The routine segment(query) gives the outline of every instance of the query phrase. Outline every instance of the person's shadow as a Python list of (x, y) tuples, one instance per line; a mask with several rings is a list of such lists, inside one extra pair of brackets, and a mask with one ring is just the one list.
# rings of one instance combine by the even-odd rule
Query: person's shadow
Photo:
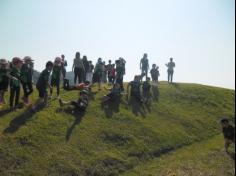
[(159, 96), (160, 94), (158, 86), (154, 85), (152, 87), (152, 97), (153, 101), (154, 101), (158, 102), (159, 100)]
[(76, 125), (80, 124), (80, 123), (82, 119), (85, 114), (86, 111), (82, 111), (74, 107), (69, 107), (65, 108), (60, 108), (56, 111), (60, 112), (64, 112), (73, 116), (74, 116), (75, 119), (73, 123), (67, 130), (65, 139), (67, 140), (65, 141), (69, 141), (73, 131), (76, 126)]
[(146, 111), (144, 105), (135, 98), (131, 96), (130, 98), (129, 96), (129, 101), (128, 101), (130, 106), (131, 106), (133, 114), (135, 114), (135, 116), (139, 116), (140, 114), (144, 119), (146, 116)]
[(17, 116), (11, 121), (9, 125), (4, 131), (4, 133), (13, 133), (17, 131), (20, 127), (26, 124), (28, 120), (32, 118), (34, 114), (35, 113), (30, 110), (32, 109), (26, 109), (23, 113)]
[(235, 152), (231, 152), (227, 153), (229, 157), (233, 160), (235, 160)]
[(109, 100), (105, 102), (101, 103), (101, 109), (104, 110), (105, 114), (107, 118), (111, 118), (112, 117), (114, 113), (118, 113), (119, 112), (120, 104), (122, 97), (123, 96), (120, 96), (116, 98), (117, 99), (112, 101), (110, 100)]
[(5, 110), (1, 110), (0, 113), (0, 117), (1, 117), (11, 112), (13, 112), (9, 109), (3, 109)]

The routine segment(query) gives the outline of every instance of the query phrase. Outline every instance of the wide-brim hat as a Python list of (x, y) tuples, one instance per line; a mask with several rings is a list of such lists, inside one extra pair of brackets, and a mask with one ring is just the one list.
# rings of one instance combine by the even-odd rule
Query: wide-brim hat
[(7, 65), (9, 63), (5, 60), (7, 59), (0, 59), (0, 65)]
[(33, 62), (35, 60), (31, 60), (33, 59), (29, 56), (26, 56), (26, 58), (25, 56), (23, 60), (26, 62), (26, 61)]

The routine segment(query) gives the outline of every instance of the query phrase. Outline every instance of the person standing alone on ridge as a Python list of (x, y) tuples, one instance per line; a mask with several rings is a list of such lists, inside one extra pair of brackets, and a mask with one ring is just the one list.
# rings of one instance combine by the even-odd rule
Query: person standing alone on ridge
[(140, 62), (140, 68), (142, 73), (141, 74), (141, 75), (145, 75), (145, 76), (147, 80), (149, 67), (149, 62), (147, 56), (149, 56), (145, 53), (143, 57)]
[(173, 83), (173, 76), (174, 72), (175, 62), (173, 62), (173, 58), (170, 58), (170, 62), (165, 65), (168, 67), (167, 73), (168, 71), (168, 83)]

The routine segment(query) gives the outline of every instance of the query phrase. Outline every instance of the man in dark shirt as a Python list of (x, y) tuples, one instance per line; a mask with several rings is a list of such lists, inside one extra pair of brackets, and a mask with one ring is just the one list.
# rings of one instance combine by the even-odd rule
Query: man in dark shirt
[(51, 92), (51, 90), (52, 88), (49, 82), (49, 78), (52, 70), (53, 68), (53, 63), (50, 61), (48, 61), (46, 65), (46, 68), (41, 72), (38, 80), (36, 84), (36, 88), (38, 89), (39, 94), (39, 98), (36, 102), (34, 106), (32, 107), (32, 111), (35, 112), (37, 107), (42, 105), (47, 106), (48, 100), (48, 95), (47, 88), (49, 87)]
[(21, 68), (21, 81), (24, 93), (23, 100), (25, 104), (28, 104), (29, 102), (29, 98), (28, 100), (29, 95), (33, 92), (32, 80), (33, 72), (33, 68), (31, 67), (32, 65), (33, 59), (32, 61), (31, 57), (27, 56), (23, 59), (24, 61), (24, 63)]
[(221, 121), (223, 136), (224, 134), (225, 146), (225, 150), (228, 154), (229, 153), (228, 149), (230, 145), (230, 144), (235, 143), (235, 127), (230, 124), (228, 119), (222, 119)]

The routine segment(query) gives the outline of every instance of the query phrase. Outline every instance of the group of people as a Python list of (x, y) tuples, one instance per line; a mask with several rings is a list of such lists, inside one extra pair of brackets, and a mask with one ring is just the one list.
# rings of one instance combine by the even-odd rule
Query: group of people
[[(94, 83), (98, 83), (100, 91), (101, 87), (101, 83), (107, 83), (113, 85), (108, 94), (102, 97), (102, 103), (112, 101), (116, 101), (124, 91), (123, 78), (125, 74), (125, 69), (126, 61), (122, 58), (117, 59), (114, 64), (110, 59), (107, 65), (100, 57), (94, 67), (92, 61), (88, 61), (86, 56), (80, 57), (80, 53), (77, 52), (74, 60), (72, 69), (74, 73), (74, 86), (69, 86), (69, 82), (66, 78), (66, 72), (67, 62), (64, 55), (55, 58), (54, 62), (48, 61), (46, 64), (45, 69), (41, 72), (36, 84), (39, 95), (38, 99), (32, 107), (32, 111), (37, 111), (37, 107), (40, 105), (47, 106), (49, 98), (53, 93), (53, 87), (57, 87), (57, 95), (60, 106), (71, 105), (81, 111), (85, 111), (88, 105), (91, 87)], [(4, 96), (6, 91), (10, 90), (10, 99), (9, 97), (10, 110), (14, 110), (18, 108), (21, 90), (21, 86), (23, 89), (23, 94), (22, 99), (25, 105), (30, 104), (29, 97), (33, 91), (33, 85), (32, 80), (34, 65), (34, 61), (31, 57), (27, 56), (22, 59), (18, 57), (14, 57), (10, 63), (5, 59), (0, 59), (0, 105), (6, 103)], [(146, 54), (145, 53), (140, 63), (141, 74), (134, 77), (134, 80), (128, 83), (127, 92), (127, 97), (129, 96), (139, 103), (150, 103), (151, 97), (151, 78), (154, 83), (157, 83), (160, 75), (159, 68), (156, 64), (153, 64), (150, 73), (152, 78), (148, 77), (149, 67), (149, 62)], [(235, 142), (235, 130), (234, 126), (230, 125), (228, 119), (222, 119), (221, 121), (223, 133), (225, 138), (225, 148), (227, 153), (230, 145)], [(63, 80), (63, 86), (65, 90), (78, 90), (80, 91), (78, 99), (67, 102), (59, 98), (60, 93), (61, 77)], [(168, 75), (168, 82), (173, 83), (173, 78), (175, 63), (173, 62), (173, 58), (170, 58), (170, 62), (166, 64)], [(48, 87), (50, 90), (50, 96), (48, 96)], [(143, 81), (143, 77), (145, 77), (146, 81)]]
[[(36, 87), (39, 93), (39, 98), (44, 100), (45, 104), (53, 93), (53, 87), (56, 87), (57, 96), (59, 97), (60, 91), (61, 80), (63, 80), (63, 86), (65, 90), (80, 89), (80, 84), (87, 82), (90, 86), (97, 82), (100, 91), (101, 87), (101, 83), (108, 83), (113, 86), (111, 93), (108, 97), (114, 93), (123, 92), (124, 90), (123, 79), (126, 72), (125, 65), (126, 67), (126, 61), (121, 57), (113, 63), (110, 59), (107, 65), (100, 57), (94, 67), (93, 62), (88, 60), (86, 56), (81, 57), (80, 52), (76, 52), (74, 61), (73, 62), (72, 70), (74, 74), (74, 86), (70, 86), (69, 81), (66, 77), (66, 72), (67, 62), (64, 55), (55, 58), (54, 62), (48, 61), (44, 70), (40, 74), (38, 81), (36, 83)], [(23, 89), (24, 94), (22, 98), (24, 104), (30, 104), (29, 97), (33, 91), (33, 86), (32, 81), (34, 62), (31, 57), (27, 56), (22, 59), (18, 57), (14, 57), (10, 63), (4, 59), (0, 59), (0, 104), (6, 103), (4, 95), (10, 85), (10, 109), (16, 109), (19, 104), (21, 86)], [(133, 81), (129, 84), (128, 88), (131, 87), (131, 95), (136, 97), (140, 102), (144, 101), (139, 91), (140, 90), (141, 82), (143, 85), (143, 94), (147, 95), (150, 88), (150, 79), (148, 76), (149, 66), (148, 55), (144, 54), (140, 62), (141, 74), (136, 76)], [(160, 75), (159, 68), (156, 64), (153, 64), (150, 73), (153, 82), (157, 83)], [(171, 58), (169, 63), (165, 65), (168, 67), (168, 81), (173, 82), (173, 71), (175, 64)], [(50, 90), (50, 96), (48, 96), (47, 89), (48, 87)], [(144, 76), (147, 80), (142, 83), (142, 81)]]

